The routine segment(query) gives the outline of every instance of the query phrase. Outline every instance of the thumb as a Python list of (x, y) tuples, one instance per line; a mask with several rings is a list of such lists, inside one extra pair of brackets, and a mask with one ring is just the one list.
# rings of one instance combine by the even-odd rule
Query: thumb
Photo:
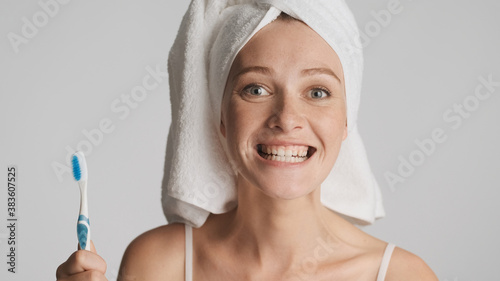
[[(96, 254), (97, 254), (97, 253), (96, 249), (92, 240), (90, 240), (90, 251)], [(78, 244), (78, 250), (82, 250), (79, 243)]]

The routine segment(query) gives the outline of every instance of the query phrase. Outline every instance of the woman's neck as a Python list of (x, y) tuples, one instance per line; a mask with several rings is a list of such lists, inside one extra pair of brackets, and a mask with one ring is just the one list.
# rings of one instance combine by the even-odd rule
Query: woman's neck
[(238, 181), (238, 207), (230, 215), (230, 222), (227, 229), (226, 241), (232, 241), (237, 243), (239, 251), (246, 253), (251, 260), (256, 261), (257, 266), (264, 268), (271, 263), (277, 271), (292, 268), (315, 256), (324, 257), (329, 254), (342, 244), (335, 226), (337, 223), (341, 225), (346, 222), (322, 205), (320, 201), (320, 189), (318, 188), (309, 194), (296, 199), (289, 200), (272, 198), (253, 186), (244, 181)]

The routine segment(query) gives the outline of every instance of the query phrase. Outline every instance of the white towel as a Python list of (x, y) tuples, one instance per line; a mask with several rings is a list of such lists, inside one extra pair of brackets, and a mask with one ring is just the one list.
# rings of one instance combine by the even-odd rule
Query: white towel
[(371, 171), (363, 144), (356, 126), (362, 80), (363, 60), (358, 28), (351, 12), (343, 0), (192, 0), (182, 22), (176, 39), (170, 52), (168, 65), (172, 114), (172, 119), (167, 144), (164, 176), (162, 186), (162, 205), (168, 223), (181, 222), (198, 228), (203, 224), (210, 213), (220, 214), (229, 211), (237, 205), (237, 198), (235, 182), (235, 170), (230, 165), (225, 152), (225, 143), (219, 129), (222, 96), (229, 70), (236, 55), (251, 37), (263, 27), (273, 21), (282, 11), (295, 18), (302, 20), (320, 35), (337, 52), (344, 70), (347, 108), (348, 137), (343, 141), (338, 158), (331, 172), (321, 187), (321, 202), (330, 209), (359, 224), (368, 224), (384, 215), (380, 190)]

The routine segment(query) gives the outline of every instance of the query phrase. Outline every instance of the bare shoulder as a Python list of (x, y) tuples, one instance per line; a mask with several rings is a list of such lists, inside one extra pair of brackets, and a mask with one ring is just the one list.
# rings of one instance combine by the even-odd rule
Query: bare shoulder
[(402, 280), (413, 281), (411, 280), (420, 281), (438, 281), (438, 279), (434, 272), (431, 269), (421, 258), (414, 254), (403, 249), (396, 247), (391, 258), (388, 269), (386, 279), (388, 281), (398, 281)]
[(149, 280), (153, 281), (166, 280), (184, 280), (185, 231), (184, 224), (176, 224), (162, 226), (148, 231), (140, 235), (130, 243), (125, 252), (120, 266), (119, 281), (132, 281)]

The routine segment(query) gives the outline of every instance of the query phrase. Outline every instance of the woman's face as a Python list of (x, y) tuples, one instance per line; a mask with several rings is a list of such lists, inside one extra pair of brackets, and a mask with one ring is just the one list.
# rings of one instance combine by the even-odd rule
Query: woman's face
[(236, 57), (229, 74), (222, 104), (221, 132), (226, 139), (230, 155), (239, 172), (239, 179), (259, 189), (272, 198), (292, 199), (304, 196), (320, 186), (331, 170), (338, 155), (342, 141), (347, 137), (346, 118), (346, 107), (343, 72), (339, 58), (329, 45), (316, 33), (302, 22), (277, 20), (259, 31), (244, 47)]

